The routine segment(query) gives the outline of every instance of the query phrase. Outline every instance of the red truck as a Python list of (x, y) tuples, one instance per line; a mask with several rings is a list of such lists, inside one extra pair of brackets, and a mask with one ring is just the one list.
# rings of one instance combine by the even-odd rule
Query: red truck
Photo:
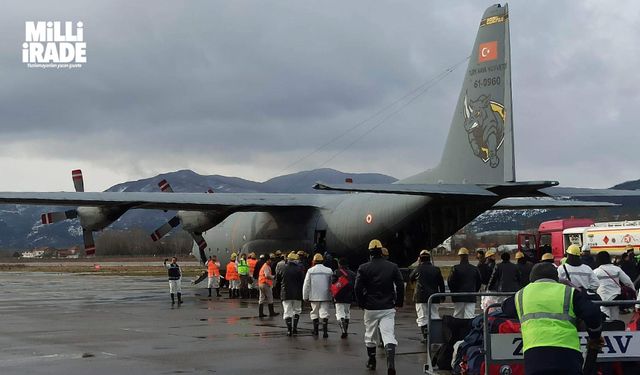
[(569, 245), (565, 243), (563, 232), (566, 229), (580, 227), (591, 227), (594, 223), (593, 219), (583, 218), (569, 218), (542, 222), (539, 226), (537, 233), (518, 233), (518, 249), (523, 250), (528, 246), (536, 249), (536, 261), (538, 261), (546, 247), (550, 247), (552, 253), (556, 260), (561, 259), (564, 255), (564, 250)]

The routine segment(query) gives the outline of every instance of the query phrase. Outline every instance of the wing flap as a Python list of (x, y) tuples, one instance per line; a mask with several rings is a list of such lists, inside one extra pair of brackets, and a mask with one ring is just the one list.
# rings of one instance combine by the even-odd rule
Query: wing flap
[(576, 188), (574, 187), (550, 187), (541, 189), (539, 191), (548, 196), (553, 197), (598, 197), (602, 198), (615, 197), (640, 197), (640, 190), (629, 190), (607, 189)]
[(619, 206), (618, 204), (607, 202), (580, 201), (570, 200), (560, 200), (549, 198), (535, 199), (537, 198), (506, 198), (499, 201), (492, 206), (491, 210), (528, 209), (566, 208), (590, 208), (613, 207)]
[(392, 194), (420, 195), (435, 196), (477, 196), (494, 197), (498, 195), (484, 188), (471, 184), (376, 184), (330, 184), (318, 182), (312, 187), (317, 190), (352, 192), (385, 193)]

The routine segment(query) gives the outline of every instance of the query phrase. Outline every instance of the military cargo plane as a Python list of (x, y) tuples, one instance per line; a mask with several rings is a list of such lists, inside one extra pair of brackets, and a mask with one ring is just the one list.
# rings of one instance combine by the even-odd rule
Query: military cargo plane
[[(281, 194), (189, 193), (83, 192), (0, 192), (0, 203), (81, 206), (76, 210), (86, 231), (102, 229), (128, 209), (178, 210), (178, 215), (153, 234), (158, 238), (179, 224), (196, 238), (193, 254), (203, 261), (210, 255), (216, 255), (223, 263), (231, 252), (238, 251), (264, 253), (277, 249), (286, 250), (329, 251), (339, 256), (348, 256), (354, 265), (367, 259), (366, 244), (373, 238), (378, 238), (389, 248), (392, 260), (404, 265), (413, 262), (421, 248), (433, 248), (486, 210), (501, 209), (607, 206), (607, 203), (556, 199), (538, 199), (542, 197), (607, 197), (613, 195), (640, 195), (639, 191), (618, 191), (556, 187), (556, 181), (517, 181), (515, 171), (511, 83), (511, 65), (509, 35), (509, 15), (507, 6), (493, 5), (485, 11), (481, 20), (453, 117), (441, 161), (436, 167), (392, 184), (370, 185), (347, 184), (331, 185), (318, 182), (315, 189), (337, 191), (344, 194)], [(101, 224), (89, 227), (88, 222)]]

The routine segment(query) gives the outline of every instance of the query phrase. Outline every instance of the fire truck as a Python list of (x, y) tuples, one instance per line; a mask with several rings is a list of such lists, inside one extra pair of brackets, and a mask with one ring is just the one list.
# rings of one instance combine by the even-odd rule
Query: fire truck
[(600, 222), (596, 223), (592, 219), (584, 218), (570, 218), (542, 222), (539, 226), (537, 233), (518, 233), (518, 248), (522, 250), (529, 246), (535, 246), (538, 261), (544, 252), (551, 252), (556, 260), (563, 258), (565, 249), (572, 244), (580, 246), (587, 245), (591, 250), (592, 254), (602, 251), (607, 251), (614, 256), (623, 253), (631, 245), (637, 254), (640, 250), (640, 221)]

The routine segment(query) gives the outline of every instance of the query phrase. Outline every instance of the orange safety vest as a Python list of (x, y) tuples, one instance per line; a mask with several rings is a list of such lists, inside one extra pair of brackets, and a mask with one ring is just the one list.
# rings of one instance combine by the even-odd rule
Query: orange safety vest
[(207, 261), (208, 277), (220, 276), (219, 267), (217, 263), (212, 261)]
[(254, 274), (256, 263), (257, 265), (257, 260), (255, 259), (249, 258), (247, 261), (249, 268), (249, 274), (250, 276)]
[(270, 265), (266, 263), (264, 263), (264, 264), (261, 268), (259, 274), (259, 285), (266, 284), (270, 286), (271, 287), (273, 283), (273, 280), (266, 277), (265, 274), (266, 267), (268, 267), (270, 273)]
[(226, 269), (226, 274), (225, 276), (227, 280), (240, 280), (239, 276), (235, 262), (231, 261), (227, 264)]

